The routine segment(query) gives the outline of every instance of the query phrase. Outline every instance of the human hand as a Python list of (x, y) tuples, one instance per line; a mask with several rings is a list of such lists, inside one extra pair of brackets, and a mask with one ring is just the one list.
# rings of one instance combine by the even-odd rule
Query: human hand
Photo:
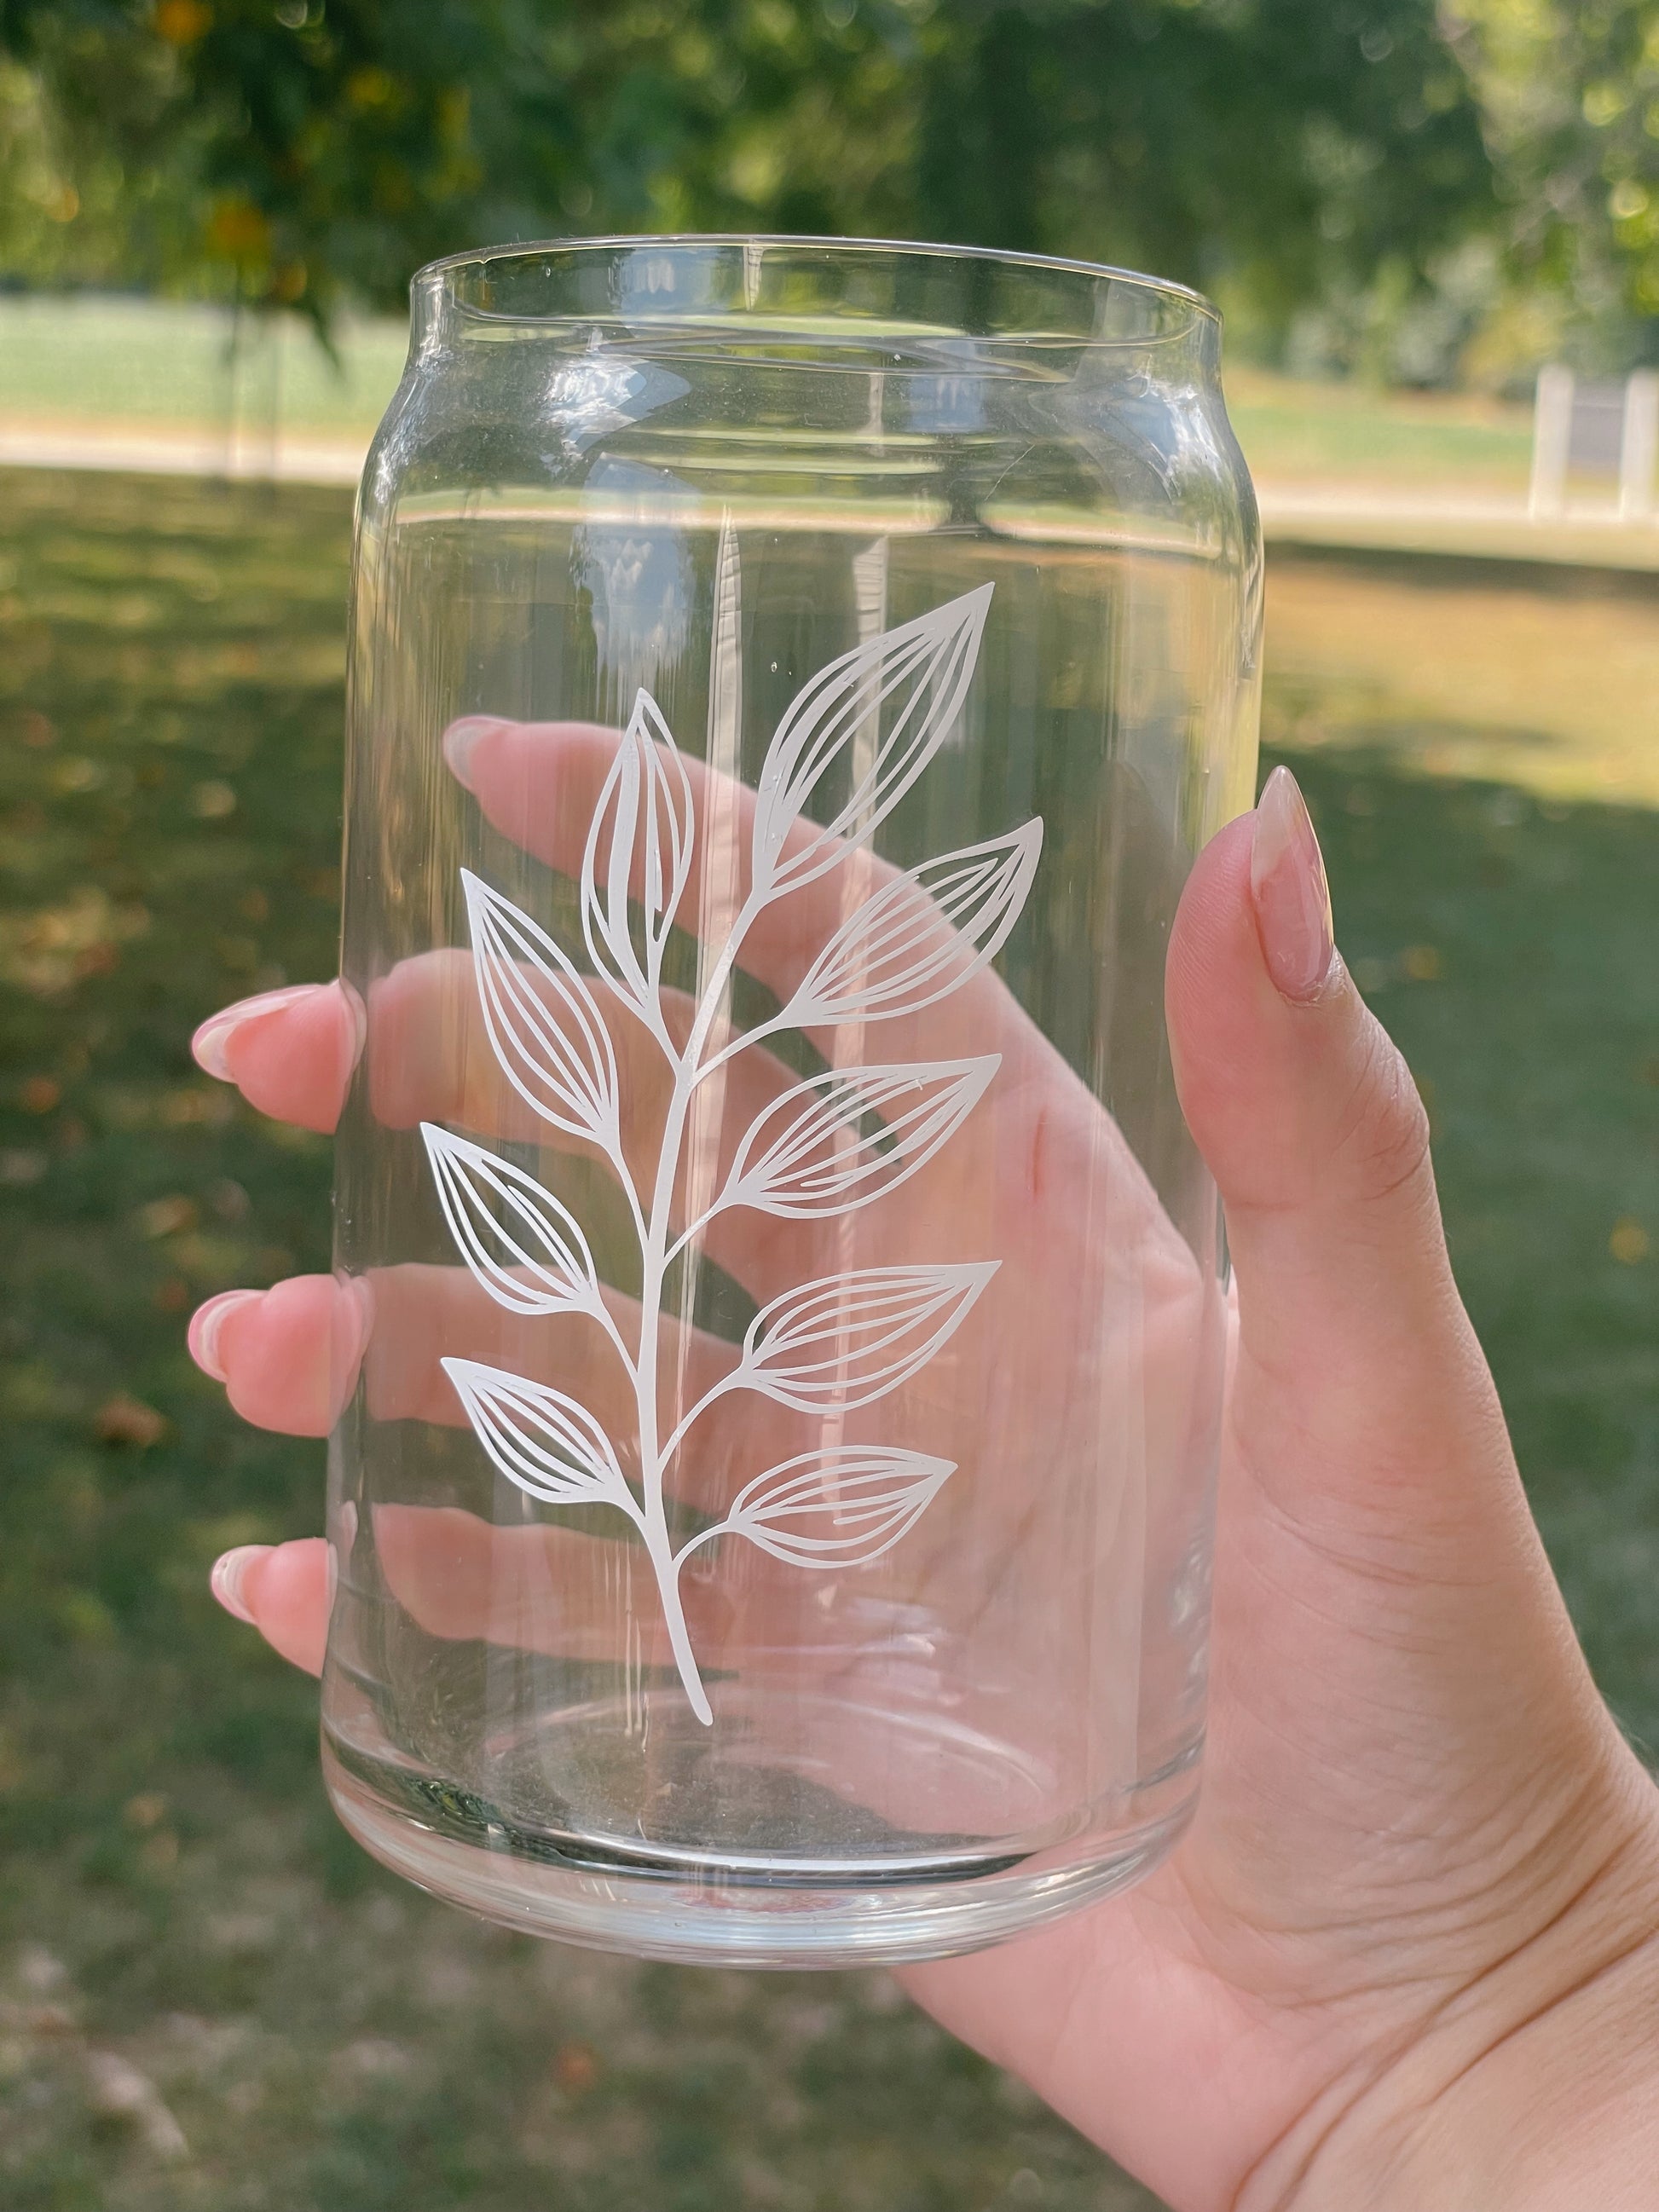
[[(744, 975), (770, 989), (778, 1012), (728, 1036), (704, 1035), (696, 1005), (668, 988), (653, 994), (672, 1035), (665, 1040), (599, 980), (587, 1000), (622, 1106), (597, 1137), (552, 1122), (516, 1085), (542, 1080), (513, 1040), (589, 1018), (561, 997), (560, 955), (534, 924), (474, 878), (471, 952), (441, 951), (404, 959), (367, 987), (356, 1010), (340, 989), (280, 994), (209, 1024), (198, 1049), (268, 1111), (331, 1127), (360, 1061), (366, 1112), (379, 1132), (423, 1130), (444, 1174), (448, 1228), (465, 1244), (477, 1187), (506, 1170), (473, 1137), (539, 1141), (604, 1175), (614, 1218), (651, 1193), (665, 1122), (692, 1104), (673, 1197), (676, 1241), (740, 1286), (763, 1319), (803, 1285), (860, 1284), (887, 1293), (896, 1275), (900, 1319), (880, 1311), (865, 1350), (837, 1318), (787, 1389), (744, 1389), (738, 1344), (703, 1327), (690, 1269), (645, 1306), (608, 1288), (603, 1310), (527, 1311), (497, 1224), (456, 1265), (379, 1265), (349, 1280), (289, 1282), (264, 1295), (232, 1292), (198, 1315), (191, 1340), (252, 1419), (296, 1432), (323, 1433), (356, 1385), (370, 1424), (464, 1422), (457, 1360), (590, 1408), (637, 1495), (642, 1454), (660, 1449), (675, 1525), (665, 1596), (682, 1600), (695, 1663), (716, 1667), (727, 1684), (811, 1679), (814, 1753), (837, 1787), (891, 1827), (1000, 1834), (1054, 1820), (1003, 1800), (1050, 1769), (1066, 1813), (1135, 1750), (1137, 1575), (1168, 1531), (1177, 1551), (1189, 1544), (1212, 1460), (1224, 1319), (1213, 1268), (1206, 1268), (1166, 1216), (1146, 1174), (1089, 1091), (985, 963), (999, 913), (1016, 914), (1036, 858), (1035, 823), (939, 865), (944, 906), (908, 877), (855, 845), (779, 901), (751, 903), (744, 875), (755, 848), (756, 793), (686, 762), (695, 835), (678, 910), (691, 917), (706, 959), (739, 928)], [(628, 1603), (629, 1565), (641, 1564), (621, 1510), (582, 1517), (480, 1513), (372, 1497), (372, 1569), (356, 1524), (338, 1545), (429, 1636), (637, 1665), (674, 1664), (676, 1620)], [(575, 875), (617, 757), (618, 732), (574, 724), (471, 723), (447, 746), (485, 821), (568, 879)], [(863, 1717), (925, 1695), (931, 1667), (953, 1699), (952, 1723), (1010, 1712), (1024, 1763), (891, 1760)], [(755, 1469), (815, 1466), (826, 1442), (837, 1456), (823, 1507), (799, 1508), (796, 1524), (817, 1550), (802, 1560), (741, 1543), (701, 1549)], [(926, 1510), (872, 1550), (863, 1500), (840, 1489), (848, 1454), (918, 1472)], [(884, 1149), (849, 1143), (845, 1130), (802, 1145), (802, 1090), (880, 1085)], [(602, 1284), (629, 1281), (635, 1238), (600, 1239), (603, 1215), (590, 1193), (580, 1200)], [(768, 1048), (769, 1035), (799, 1028), (836, 1062), (806, 1084)], [(288, 1636), (265, 1577), (325, 1571), (314, 1553), (258, 1565), (265, 1620)], [(847, 927), (875, 929), (839, 986), (832, 950)], [(315, 1605), (302, 1604), (289, 1648), (316, 1662)], [(787, 1175), (757, 1188), (752, 1161), (784, 1139)], [(851, 996), (880, 1006), (866, 1042), (860, 1024), (827, 1010)], [(811, 862), (823, 833), (801, 822), (783, 848)], [(1191, 1163), (1200, 1230), (1213, 1237), (1213, 1198)], [(1158, 1509), (1142, 1527), (1146, 1465), (1159, 1469)], [(652, 1359), (640, 1352), (646, 1313), (669, 1343)], [(560, 1206), (552, 1188), (520, 1179), (529, 1205)], [(910, 1321), (919, 1271), (934, 1311)], [(460, 1156), (475, 1196), (457, 1200)], [(999, 1300), (975, 1301), (998, 1270)]]
[[(1242, 1335), (1230, 1412), (1217, 1583), (1212, 1741), (1199, 1820), (1168, 1868), (1123, 1899), (995, 1952), (911, 1971), (910, 1985), (949, 2024), (1017, 2071), (1178, 2206), (1620, 2204), (1620, 2158), (1639, 2174), (1640, 2053), (1622, 2026), (1653, 1992), (1659, 1869), (1653, 1793), (1595, 1698), (1525, 1510), (1492, 1386), (1456, 1299), (1437, 1231), (1420, 1112), (1406, 1073), (1330, 956), (1298, 811), (1281, 782), (1260, 815), (1254, 890), (1249, 819), (1218, 836), (1194, 871), (1170, 957), (1170, 1014), (1188, 1119), (1225, 1195), (1240, 1285)], [(363, 1333), (341, 1324), (329, 1278), (204, 1309), (192, 1341), (245, 1411), (270, 1425), (319, 1434), (351, 1376)], [(331, 987), (246, 1017), (204, 1058), (267, 1110), (331, 1127), (360, 1037), (349, 1003)], [(240, 1557), (219, 1574), (220, 1590), (293, 1658), (319, 1664), (326, 1607), (326, 1560), (317, 1541)], [(501, 1566), (486, 1550), (474, 1576), (445, 1578), (471, 1626)], [(369, 1344), (369, 1390), (422, 1390), (420, 1361), (377, 1378)], [(1156, 1227), (1139, 1220), (1139, 1243), (1158, 1262)], [(375, 1290), (430, 1301), (429, 1282)], [(490, 1102), (471, 1102), (468, 1126), (489, 1127)], [(1037, 1055), (1034, 1096), (1054, 1087)], [(1170, 1297), (1189, 1294), (1174, 1259)], [(905, 1571), (935, 1571), (932, 1548)]]
[(945, 2023), (1017, 2072), (1176, 2205), (1260, 2212), (1467, 2212), (1659, 2204), (1659, 1794), (1620, 1738), (1590, 1681), (1525, 1502), (1494, 1388), (1454, 1284), (1441, 1233), (1424, 1113), (1408, 1071), (1333, 953), (1322, 866), (1299, 794), (1279, 770), (1256, 811), (1213, 840), (1188, 883), (1168, 961), (1168, 1010), (1184, 1111), (1224, 1196), (1241, 1326), (1224, 1436), (1214, 1599), (1212, 1728), (1198, 1818), (1168, 1865), (1122, 1900), (999, 1951), (909, 1970), (908, 1986)]

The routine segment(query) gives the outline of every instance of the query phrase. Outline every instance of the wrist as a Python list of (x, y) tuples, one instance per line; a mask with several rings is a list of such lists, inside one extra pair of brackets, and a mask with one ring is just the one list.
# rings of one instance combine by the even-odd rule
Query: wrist
[(1650, 1937), (1645, 1947), (1607, 1967), (1483, 2059), (1425, 2117), (1402, 2165), (1404, 2183), (1395, 2201), (1439, 2212), (1482, 2212), (1498, 2203), (1509, 2212), (1561, 2212), (1580, 2205), (1604, 2212), (1652, 2212), (1659, 2204), (1659, 1943)]
[(1627, 1829), (1595, 1877), (1564, 1910), (1425, 2020), (1402, 2048), (1373, 2060), (1363, 2079), (1334, 2087), (1322, 2112), (1311, 2112), (1239, 2199), (1239, 2212), (1484, 2212), (1501, 2205), (1505, 2212), (1659, 2212), (1659, 1790), (1632, 1763)]

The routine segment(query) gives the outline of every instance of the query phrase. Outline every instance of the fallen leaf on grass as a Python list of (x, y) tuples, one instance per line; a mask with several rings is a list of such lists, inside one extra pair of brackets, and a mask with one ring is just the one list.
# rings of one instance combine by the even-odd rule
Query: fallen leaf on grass
[(169, 1425), (164, 1416), (155, 1409), (126, 1393), (118, 1393), (100, 1407), (95, 1417), (95, 1429), (100, 1440), (106, 1444), (146, 1448), (161, 1441), (167, 1435)]
[(130, 2124), (153, 2154), (167, 2159), (179, 2159), (188, 2154), (188, 2145), (183, 2131), (151, 2080), (127, 2060), (112, 2052), (91, 2049), (85, 2057), (90, 2103), (100, 2115)]

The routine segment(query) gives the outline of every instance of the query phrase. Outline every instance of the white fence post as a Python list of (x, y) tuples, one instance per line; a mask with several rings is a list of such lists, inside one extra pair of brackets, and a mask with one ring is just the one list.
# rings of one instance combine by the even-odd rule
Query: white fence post
[(1643, 370), (1632, 374), (1626, 386), (1620, 474), (1620, 514), (1626, 520), (1645, 520), (1653, 515), (1656, 463), (1659, 459), (1659, 372)]
[(1536, 386), (1531, 475), (1528, 506), (1533, 518), (1558, 515), (1565, 511), (1567, 471), (1571, 434), (1575, 379), (1571, 370), (1553, 363), (1540, 369)]

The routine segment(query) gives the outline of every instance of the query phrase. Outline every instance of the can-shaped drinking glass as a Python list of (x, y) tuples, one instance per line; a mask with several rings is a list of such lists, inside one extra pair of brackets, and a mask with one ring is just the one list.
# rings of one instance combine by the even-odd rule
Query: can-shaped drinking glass
[(1218, 317), (1191, 291), (1111, 269), (947, 248), (786, 239), (648, 238), (508, 248), (438, 263), (416, 278), (409, 368), (369, 454), (360, 499), (350, 650), (343, 970), (362, 1042), (337, 1153), (337, 1382), (329, 1529), (336, 1572), (324, 1701), (325, 1766), (335, 1806), (371, 1852), (433, 1892), (512, 1927), (662, 1958), (764, 1966), (911, 1960), (985, 1944), (1094, 1900), (1156, 1864), (1188, 1815), (1197, 1784), (1227, 1298), (1217, 1196), (1178, 1110), (1164, 1015), (1164, 959), (1182, 883), (1204, 841), (1252, 797), (1261, 568), (1252, 493), (1219, 394)]

